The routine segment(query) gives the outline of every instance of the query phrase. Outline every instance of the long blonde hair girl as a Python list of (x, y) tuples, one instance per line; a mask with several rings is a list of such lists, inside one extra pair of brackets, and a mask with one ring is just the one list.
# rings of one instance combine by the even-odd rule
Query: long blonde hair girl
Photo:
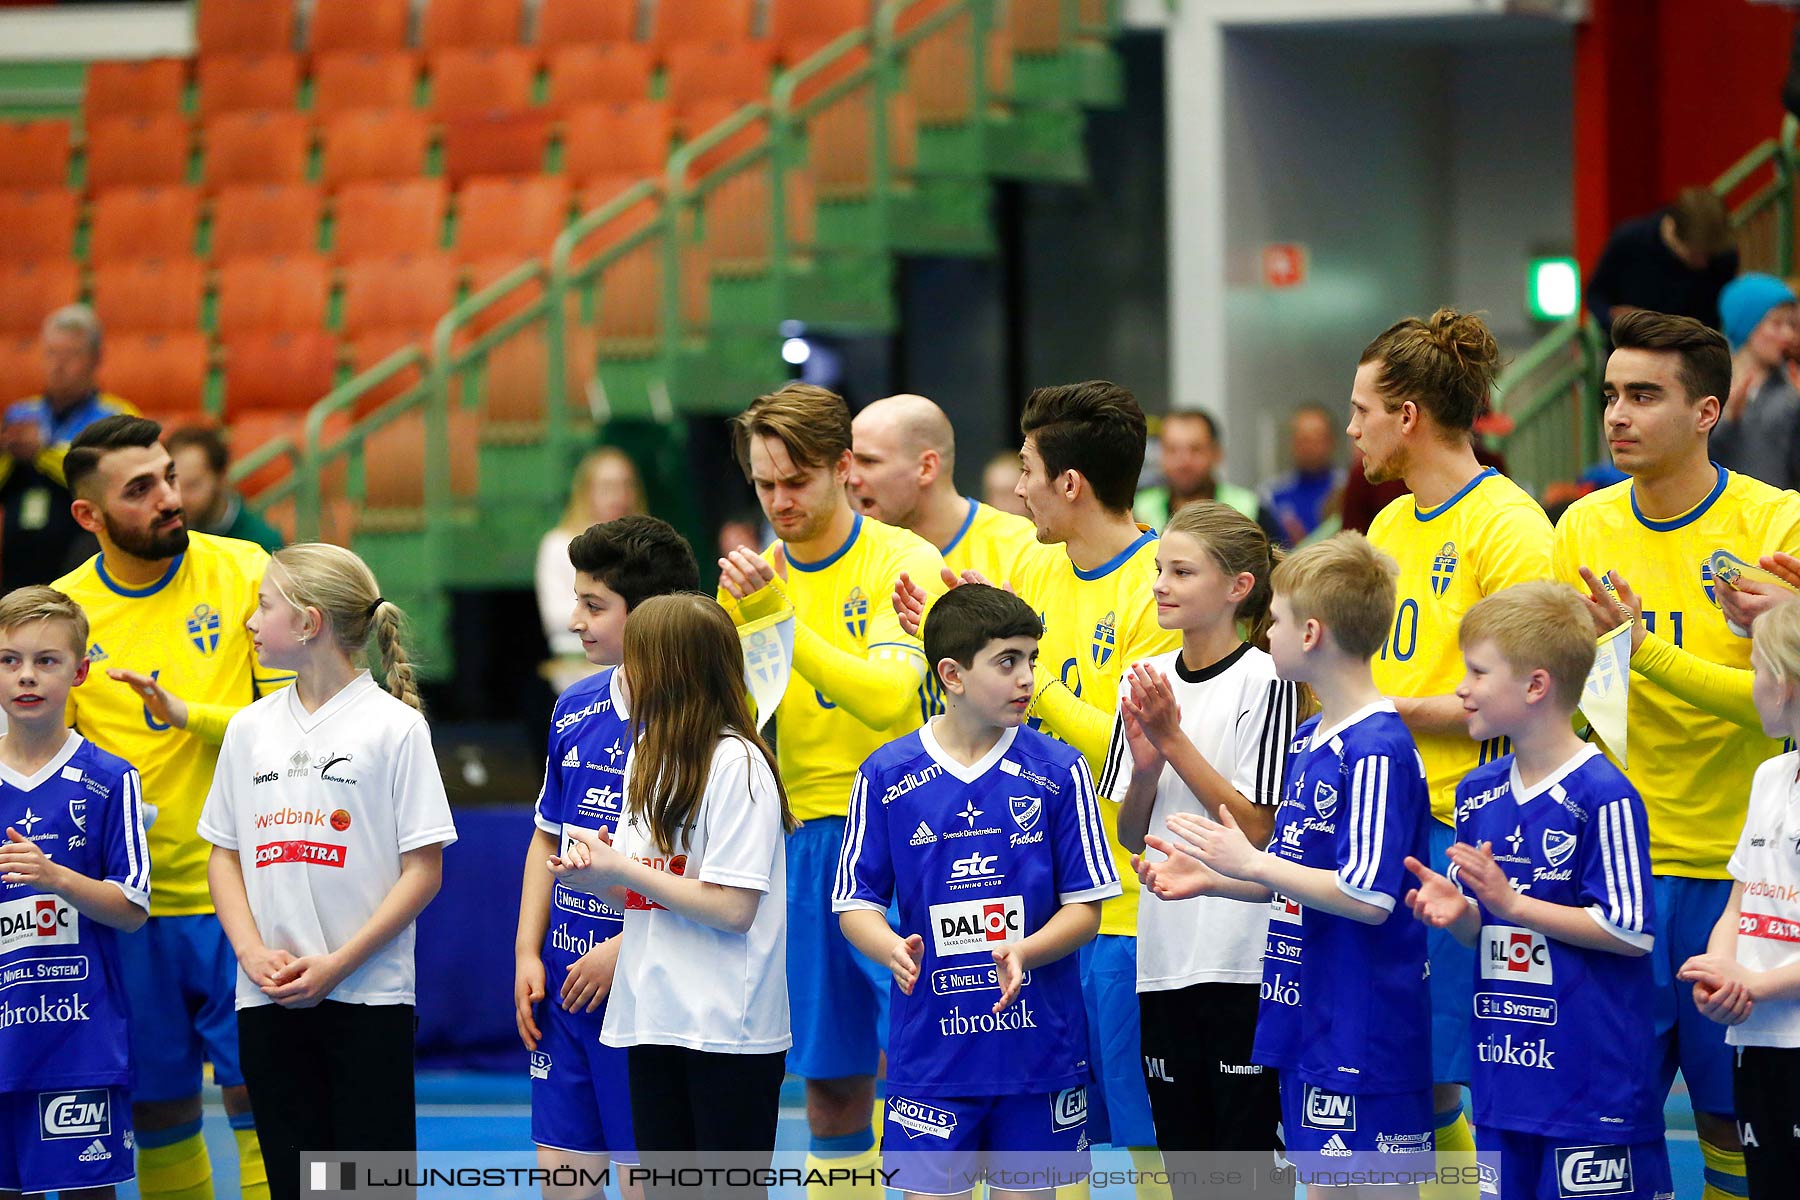
[(310, 606), (319, 610), (339, 645), (353, 663), (374, 635), (387, 692), (414, 708), (423, 711), (413, 666), (403, 642), (403, 610), (381, 597), (377, 582), (370, 568), (352, 551), (329, 543), (301, 543), (285, 547), (273, 554), (270, 581), (280, 595), (299, 612)]

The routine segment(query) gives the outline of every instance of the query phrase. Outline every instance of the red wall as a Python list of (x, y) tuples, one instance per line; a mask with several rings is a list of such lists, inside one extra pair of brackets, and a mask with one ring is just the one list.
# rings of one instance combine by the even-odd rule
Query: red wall
[(1575, 102), (1576, 247), (1584, 268), (1591, 268), (1613, 225), (1666, 203), (1681, 187), (1709, 182), (1761, 140), (1778, 132), (1783, 113), (1780, 98), (1795, 19), (1793, 12), (1744, 0), (1591, 0), (1591, 19), (1577, 30)]

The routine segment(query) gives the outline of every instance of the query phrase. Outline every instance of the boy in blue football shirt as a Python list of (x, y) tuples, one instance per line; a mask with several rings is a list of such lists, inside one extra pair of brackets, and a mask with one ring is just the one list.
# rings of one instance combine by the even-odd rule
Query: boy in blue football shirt
[[(1087, 1025), (1075, 952), (1099, 929), (1101, 900), (1121, 894), (1091, 776), (1079, 751), (1022, 726), (1031, 700), (1041, 621), (1025, 602), (1005, 590), (970, 583), (938, 600), (923, 628), (925, 654), (943, 687), (946, 712), (867, 758), (854, 783), (832, 902), (847, 940), (893, 974), (888, 1037), (888, 1093), (883, 1150), (896, 1187), (924, 1196), (966, 1195), (985, 1175), (994, 1196), (1046, 1191), (1086, 1174)], [(890, 902), (898, 907), (900, 934), (885, 919)]]
[(1407, 899), (1422, 923), (1449, 930), (1477, 951), (1472, 1023), (1474, 1116), (1479, 1150), (1499, 1152), (1501, 1200), (1547, 1196), (1601, 1196), (1643, 1200), (1672, 1196), (1655, 1043), (1652, 961), (1655, 918), (1645, 809), (1634, 787), (1605, 756), (1573, 734), (1571, 719), (1596, 652), (1578, 594), (1558, 582), (1517, 584), (1476, 603), (1460, 627), (1467, 676), (1456, 692), (1469, 716), (1471, 738), (1510, 738), (1515, 751), (1469, 773), (1456, 790), (1456, 835), (1447, 877), (1408, 859), (1421, 884)]
[[(1283, 1126), (1288, 1156), (1314, 1184), (1329, 1183), (1350, 1155), (1423, 1155), (1434, 1147), (1425, 929), (1409, 917), (1402, 898), (1409, 881), (1402, 863), (1425, 849), (1428, 795), (1423, 767), (1409, 731), (1373, 682), (1370, 660), (1383, 646), (1395, 617), (1395, 564), (1357, 533), (1344, 533), (1296, 552), (1274, 570), (1270, 651), (1279, 678), (1311, 685), (1322, 711), (1301, 725), (1289, 750), (1287, 777), (1268, 850), (1257, 850), (1226, 811), (1221, 824), (1199, 814), (1178, 814), (1167, 819), (1173, 838), (1146, 841), (1169, 856), (1165, 862), (1136, 864), (1147, 887), (1166, 900), (1211, 893), (1271, 905), (1253, 1061), (1279, 1069)], [(1432, 1161), (1426, 1156), (1415, 1170), (1423, 1178)], [(1415, 1169), (1395, 1163), (1397, 1175), (1413, 1175)], [(1363, 1166), (1387, 1165), (1391, 1160), (1370, 1158)]]
[(148, 917), (150, 870), (138, 773), (130, 764), (92, 745), (64, 724), (67, 698), (87, 677), (87, 620), (80, 607), (61, 592), (42, 586), (19, 588), (0, 601), (0, 704), (9, 725), (0, 743), (0, 934), (0, 1193), (59, 1191), (64, 1197), (111, 1198), (115, 1185), (133, 1179), (128, 1014), (114, 931), (136, 931)]
[[(663, 520), (635, 514), (592, 526), (572, 540), (568, 551), (576, 580), (569, 623), (590, 663), (605, 668), (569, 686), (556, 700), (549, 732), (545, 779), (535, 806), (533, 834), (525, 862), (515, 950), (515, 1021), (529, 1058), (532, 1093), (532, 1135), (541, 1168), (579, 1170), (592, 1179), (611, 1161), (620, 1165), (637, 1164), (624, 1049), (601, 1045), (599, 1038), (618, 954), (622, 914), (604, 901), (553, 879), (545, 862), (566, 852), (569, 826), (593, 832), (616, 830), (623, 804), (625, 767), (630, 745), (628, 687), (621, 669), (623, 629), (629, 612), (648, 597), (698, 589), (697, 561), (684, 538)], [(599, 1195), (599, 1188), (581, 1186), (546, 1189), (546, 1194), (565, 1200)], [(642, 1193), (640, 1183), (620, 1181), (627, 1200)]]

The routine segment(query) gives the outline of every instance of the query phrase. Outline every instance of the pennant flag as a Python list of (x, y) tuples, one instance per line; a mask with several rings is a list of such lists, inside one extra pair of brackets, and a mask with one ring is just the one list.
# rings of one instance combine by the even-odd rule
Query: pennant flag
[[(1709, 558), (1707, 566), (1715, 587), (1722, 585), (1736, 589), (1741, 581), (1769, 584), (1792, 590), (1790, 585), (1780, 577), (1744, 560), (1727, 550), (1721, 549), (1714, 551)], [(1735, 635), (1748, 638), (1751, 632), (1728, 619), (1726, 624)]]
[(784, 606), (783, 611), (741, 627), (739, 631), (745, 659), (746, 673), (760, 729), (772, 718), (788, 686), (792, 668), (795, 617), (792, 608)]
[(1584, 684), (1580, 709), (1595, 734), (1623, 768), (1627, 761), (1627, 738), (1631, 643), (1631, 623), (1627, 622), (1613, 629), (1598, 640), (1595, 663)]

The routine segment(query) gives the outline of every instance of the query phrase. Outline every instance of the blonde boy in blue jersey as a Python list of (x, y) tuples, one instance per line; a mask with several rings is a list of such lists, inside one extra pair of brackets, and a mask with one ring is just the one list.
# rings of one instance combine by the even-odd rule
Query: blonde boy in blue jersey
[(852, 465), (850, 413), (842, 398), (823, 388), (792, 383), (757, 400), (732, 423), (736, 454), (778, 539), (760, 555), (741, 549), (720, 560), (722, 605), (740, 626), (791, 610), (794, 616), (793, 673), (775, 715), (779, 769), (795, 816), (804, 823), (787, 840), (788, 919), (787, 966), (794, 1041), (786, 1068), (806, 1080), (812, 1158), (827, 1168), (868, 1169), (878, 1161), (873, 1126), (874, 1080), (881, 1049), (878, 1021), (886, 979), (877, 980), (843, 938), (833, 911), (831, 893), (853, 780), (860, 762), (881, 746), (919, 727), (930, 708), (922, 643), (902, 628), (886, 598), (901, 573), (936, 580), (943, 561), (934, 547), (908, 531), (881, 523), (852, 509), (844, 487)]
[[(1480, 318), (1443, 308), (1425, 320), (1406, 318), (1382, 333), (1362, 352), (1352, 389), (1349, 434), (1363, 454), (1363, 473), (1373, 484), (1402, 479), (1412, 493), (1386, 506), (1370, 526), (1368, 540), (1399, 564), (1397, 613), (1389, 637), (1373, 661), (1374, 679), (1412, 731), (1426, 770), (1431, 799), (1430, 865), (1443, 872), (1454, 839), (1455, 787), (1470, 770), (1507, 752), (1504, 737), (1471, 742), (1455, 690), (1464, 675), (1457, 633), (1463, 617), (1479, 600), (1514, 584), (1549, 577), (1551, 528), (1539, 504), (1513, 482), (1475, 459), (1471, 437), (1472, 424), (1487, 402), (1499, 363), (1499, 348)], [(1444, 930), (1430, 930), (1433, 1070), (1437, 1149), (1449, 1153), (1473, 1151), (1473, 1138), (1462, 1111), (1462, 1089), (1470, 1077), (1469, 1025), (1472, 1011), (1473, 953)], [(1429, 1195), (1463, 1196), (1469, 1191), (1445, 1188)]]
[(1750, 641), (1733, 633), (1721, 613), (1709, 559), (1721, 548), (1748, 562), (1769, 551), (1800, 552), (1800, 498), (1711, 463), (1707, 444), (1730, 386), (1732, 363), (1723, 335), (1691, 319), (1639, 310), (1616, 320), (1604, 384), (1606, 437), (1615, 464), (1632, 478), (1579, 499), (1555, 529), (1554, 563), (1557, 576), (1584, 590), (1596, 628), (1603, 631), (1633, 617), (1627, 775), (1643, 797), (1649, 820), (1656, 908), (1663, 927), (1654, 952), (1659, 1048), (1665, 1090), (1678, 1066), (1687, 1085), (1705, 1164), (1706, 1200), (1745, 1195), (1744, 1159), (1735, 1123), (1731, 1053), (1721, 1028), (1702, 1016), (1675, 972), (1689, 957), (1702, 954), (1733, 887), (1727, 866), (1746, 816), (1746, 800), (1756, 768), (1780, 749), (1750, 713)]
[(255, 1200), (268, 1196), (266, 1176), (238, 1060), (234, 1005), (237, 962), (214, 913), (207, 883), (208, 846), (195, 833), (227, 721), (261, 694), (291, 682), (292, 676), (259, 668), (244, 623), (254, 610), (268, 555), (255, 544), (187, 531), (174, 468), (155, 421), (121, 414), (96, 421), (74, 440), (63, 462), (76, 522), (97, 536), (102, 552), (54, 585), (81, 605), (90, 618), (90, 679), (70, 696), (69, 720), (89, 741), (137, 765), (156, 816), (146, 821), (156, 876), (146, 928), (119, 946), (132, 1006), (131, 1039), (136, 1071), (134, 1103), (140, 1194), (158, 1200), (199, 1200), (213, 1195), (211, 1164), (201, 1134), (202, 1060), (210, 1061), (238, 1144), (242, 1194)]
[[(1037, 389), (1029, 396), (1022, 419), (1021, 474), (1015, 490), (1025, 503), (1039, 543), (1063, 546), (1063, 554), (1041, 554), (1012, 586), (1045, 620), (1031, 714), (1033, 725), (1080, 750), (1096, 777), (1104, 771), (1121, 679), (1130, 664), (1180, 647), (1180, 632), (1160, 629), (1155, 613), (1156, 533), (1134, 520), (1132, 506), (1146, 445), (1146, 419), (1130, 390), (1109, 381), (1092, 381)], [(1093, 1139), (1132, 1149), (1134, 1160), (1148, 1170), (1157, 1166), (1154, 1126), (1142, 1070), (1136, 990), (1137, 888), (1104, 903), (1099, 936), (1080, 952), (1094, 1074), (1088, 1125)], [(1109, 848), (1121, 873), (1130, 869), (1130, 855), (1118, 843), (1117, 820), (1120, 797), (1101, 797)], [(916, 575), (895, 589), (894, 603), (913, 620), (924, 606)], [(1166, 1185), (1143, 1180), (1139, 1196), (1167, 1195)]]

